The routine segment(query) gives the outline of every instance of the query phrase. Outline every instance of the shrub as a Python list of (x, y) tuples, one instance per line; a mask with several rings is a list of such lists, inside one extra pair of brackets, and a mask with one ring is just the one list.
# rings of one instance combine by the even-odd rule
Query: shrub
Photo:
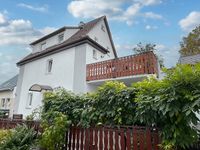
[(4, 144), (5, 143), (7, 138), (11, 136), (12, 134), (11, 130), (6, 130), (0, 129), (0, 145)]
[(0, 145), (0, 149), (3, 150), (26, 150), (30, 149), (33, 146), (37, 136), (36, 131), (33, 130), (35, 129), (29, 128), (25, 125), (21, 125), (19, 126), (18, 126), (10, 132), (12, 132), (10, 137), (9, 135), (4, 142)]
[(186, 65), (179, 65), (175, 68), (166, 72), (166, 76), (163, 80), (159, 81), (155, 79), (148, 80), (135, 84), (134, 87), (138, 89), (137, 98), (137, 102), (138, 106), (136, 112), (138, 120), (148, 125), (152, 125), (153, 124), (161, 128), (161, 132), (162, 140), (163, 147), (175, 147), (175, 149), (179, 147), (183, 148), (187, 147), (192, 143), (198, 139), (198, 133), (195, 127), (198, 123), (198, 119), (195, 113), (199, 113), (200, 107), (200, 64), (194, 66)]

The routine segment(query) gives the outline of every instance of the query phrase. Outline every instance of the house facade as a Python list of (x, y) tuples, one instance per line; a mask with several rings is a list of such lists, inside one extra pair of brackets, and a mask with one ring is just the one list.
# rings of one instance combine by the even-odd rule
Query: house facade
[(20, 70), (17, 85), (16, 103), (15, 104), (14, 113), (26, 116), (32, 112), (36, 108), (42, 105), (43, 92), (47, 91), (51, 91), (60, 87), (67, 89), (76, 93), (84, 93), (95, 90), (100, 85), (109, 80), (117, 80), (122, 81), (129, 86), (133, 82), (139, 81), (151, 75), (157, 75), (158, 71), (156, 56), (151, 52), (137, 55), (118, 58), (113, 42), (111, 34), (106, 17), (104, 16), (86, 23), (81, 22), (77, 27), (64, 27), (31, 43), (32, 53), (27, 56), (17, 63)]
[(11, 118), (13, 114), (14, 104), (16, 93), (16, 87), (18, 76), (19, 75), (17, 75), (5, 82), (0, 85), (0, 112), (2, 117), (7, 117)]

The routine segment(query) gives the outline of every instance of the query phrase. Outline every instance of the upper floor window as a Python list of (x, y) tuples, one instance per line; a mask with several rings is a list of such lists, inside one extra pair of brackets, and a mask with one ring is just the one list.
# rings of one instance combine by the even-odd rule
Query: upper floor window
[(64, 41), (64, 34), (60, 34), (59, 36), (58, 34), (58, 42), (60, 43)]
[(96, 59), (97, 59), (97, 51), (95, 50), (93, 50), (93, 58)]
[(46, 43), (47, 42), (41, 44), (41, 50), (45, 50), (46, 48)]
[(7, 98), (7, 105), (6, 103), (8, 109), (10, 106), (10, 98)]
[(101, 30), (105, 32), (105, 26), (103, 25), (101, 25)]
[(94, 41), (98, 42), (98, 38), (96, 37), (94, 37)]
[(2, 108), (4, 108), (6, 105), (6, 99), (4, 98), (2, 98), (1, 103)]
[(47, 73), (51, 73), (52, 72), (53, 60), (51, 59), (47, 61)]

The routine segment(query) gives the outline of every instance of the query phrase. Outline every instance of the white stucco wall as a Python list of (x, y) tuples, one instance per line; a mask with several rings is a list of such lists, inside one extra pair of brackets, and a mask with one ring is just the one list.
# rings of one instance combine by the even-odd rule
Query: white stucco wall
[(48, 39), (36, 44), (32, 46), (32, 49), (33, 53), (36, 52), (41, 51), (41, 44), (46, 42), (46, 48), (50, 47), (54, 45), (59, 44), (58, 37), (59, 35), (64, 34), (64, 40), (66, 40), (79, 30), (80, 29), (66, 29), (66, 30), (58, 34), (53, 36), (50, 38), (48, 38)]
[[(22, 84), (20, 90), (18, 90), (17, 95), (17, 99), (18, 104), (16, 106), (19, 108), (16, 108), (18, 114), (24, 114), (24, 116), (28, 115), (29, 114), (36, 108), (41, 105), (42, 94), (41, 93), (33, 92), (33, 99), (32, 106), (31, 108), (27, 108), (28, 95), (30, 87), (35, 84), (47, 85), (52, 87), (53, 88), (60, 87), (58, 86), (63, 87), (68, 90), (73, 90), (74, 67), (74, 66), (74, 62), (75, 48), (72, 48), (67, 50), (42, 58), (26, 64), (20, 67), (24, 68), (24, 69), (23, 73), (19, 74), (19, 79), (22, 74), (22, 79), (23, 79), (20, 84), (19, 82), (18, 85)], [(46, 73), (47, 61), (50, 59), (54, 60), (53, 61), (52, 71), (50, 74)]]
[[(97, 24), (88, 34), (88, 36), (94, 40), (95, 40), (95, 36), (97, 39), (96, 43), (97, 42), (98, 43), (106, 49), (108, 48), (109, 52), (110, 50), (109, 56), (110, 54), (110, 58), (109, 59), (115, 58), (114, 57), (113, 49), (112, 48), (110, 39), (108, 33), (104, 20), (101, 20), (101, 21), (97, 23)], [(105, 32), (101, 29), (102, 24), (104, 26)]]

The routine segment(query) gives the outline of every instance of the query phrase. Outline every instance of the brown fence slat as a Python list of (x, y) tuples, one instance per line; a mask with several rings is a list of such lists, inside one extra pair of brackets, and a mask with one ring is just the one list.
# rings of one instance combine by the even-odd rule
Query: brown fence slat
[(115, 131), (115, 150), (119, 150), (119, 132), (117, 128)]
[(103, 141), (102, 137), (103, 139), (103, 135), (102, 131), (103, 133), (102, 128), (99, 128), (99, 149), (102, 150), (103, 150), (103, 142), (102, 139)]
[(110, 129), (109, 134), (109, 150), (113, 150), (113, 131), (114, 130)]
[(138, 138), (137, 131), (134, 127), (133, 130), (133, 148), (134, 150), (138, 150)]
[(84, 150), (88, 150), (89, 148), (89, 129), (85, 129), (85, 139), (84, 146)]
[(80, 150), (83, 150), (84, 138), (84, 130), (85, 129), (81, 128), (81, 139)]
[(126, 136), (126, 146), (127, 150), (131, 150), (131, 134), (130, 129), (127, 129)]
[(108, 150), (108, 130), (106, 128), (104, 131), (104, 150)]

